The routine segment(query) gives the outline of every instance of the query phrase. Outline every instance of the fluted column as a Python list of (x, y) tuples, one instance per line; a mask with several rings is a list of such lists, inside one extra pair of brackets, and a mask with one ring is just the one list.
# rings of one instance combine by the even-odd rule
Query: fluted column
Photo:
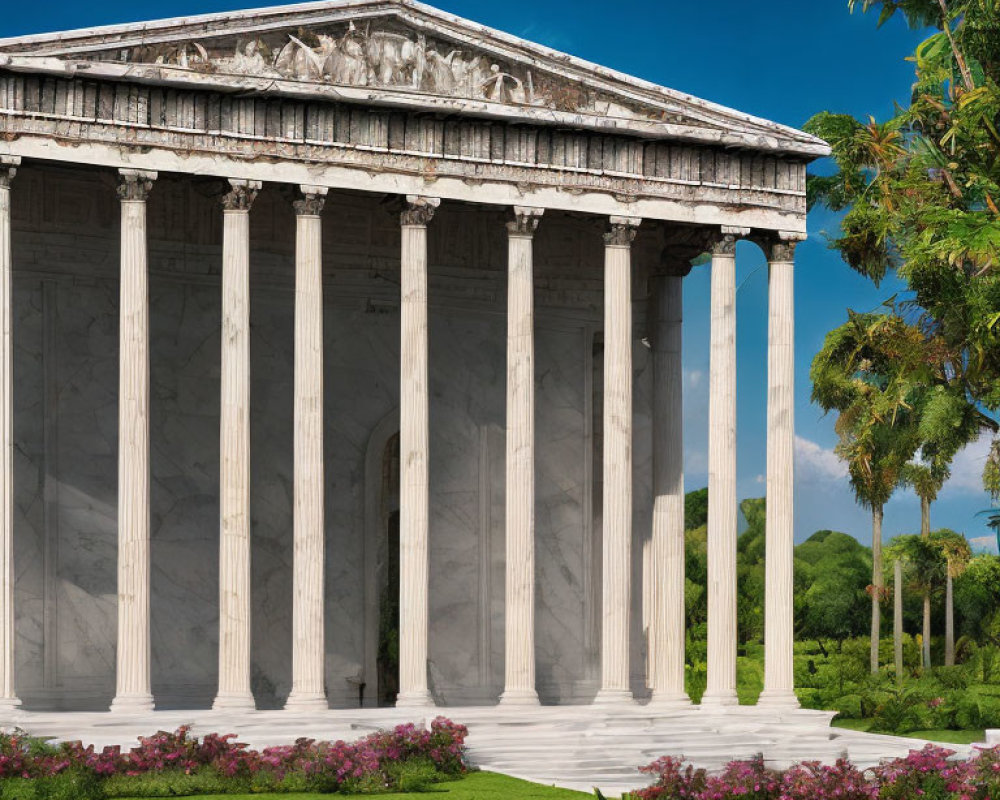
[(217, 710), (249, 710), (255, 707), (251, 686), (251, 561), (249, 504), (250, 452), (249, 404), (250, 400), (250, 360), (249, 271), (250, 237), (249, 211), (262, 184), (253, 181), (230, 180), (231, 191), (223, 197), (222, 311), (220, 442), (220, 554), (219, 577), (219, 685), (213, 708)]
[(736, 495), (736, 385), (735, 248), (737, 239), (750, 231), (723, 227), (721, 240), (713, 248), (711, 275), (711, 322), (710, 345), (708, 529), (707, 533), (708, 585), (707, 603), (708, 609), (707, 684), (701, 703), (707, 706), (737, 705), (736, 682), (737, 611), (736, 576), (737, 502)]
[(602, 677), (600, 689), (593, 702), (600, 704), (629, 703), (633, 699), (630, 687), (629, 664), (631, 585), (632, 491), (632, 441), (633, 419), (632, 362), (631, 247), (641, 219), (627, 217), (611, 217), (609, 229), (605, 236), (604, 416), (603, 511), (603, 602), (601, 648)]
[(793, 506), (794, 456), (794, 252), (796, 244), (802, 237), (796, 234), (782, 234), (770, 247), (768, 362), (766, 536), (765, 545), (765, 679), (759, 705), (796, 709), (799, 705), (794, 689), (793, 643), (794, 639), (793, 580), (794, 541)]
[(12, 270), (10, 185), (20, 161), (20, 157), (0, 156), (0, 340), (0, 435), (2, 439), (2, 460), (0, 482), (2, 509), (0, 513), (0, 710), (15, 708), (20, 705), (14, 686), (14, 644), (15, 638), (13, 540), (13, 410)]
[(508, 290), (506, 488), (505, 688), (500, 700), (501, 705), (537, 705), (539, 701), (535, 687), (534, 608), (535, 599), (534, 544), (535, 535), (534, 362), (533, 237), (543, 213), (543, 209), (515, 207), (513, 220), (508, 223)]
[(408, 196), (401, 217), (401, 365), (400, 388), (400, 613), (399, 646), (400, 691), (395, 704), (399, 707), (433, 706), (427, 682), (429, 591), (429, 447), (427, 226), (440, 203), (438, 198)]
[(292, 689), (285, 705), (286, 710), (320, 710), (328, 708), (324, 679), (324, 561), (325, 557), (324, 488), (322, 233), (321, 215), (327, 191), (324, 187), (300, 186), (301, 197), (293, 203), (296, 211), (294, 397), (293, 626)]
[(652, 652), (652, 703), (661, 706), (686, 706), (691, 704), (685, 689), (685, 540), (683, 457), (682, 305), (682, 275), (666, 274), (653, 278), (653, 324), (651, 340), (654, 376), (653, 441), (653, 485), (654, 501), (652, 527), (653, 569), (653, 613), (649, 646)]
[(153, 709), (150, 675), (150, 504), (149, 415), (149, 323), (146, 202), (157, 173), (121, 169), (118, 191), (121, 202), (119, 404), (118, 503), (118, 598), (117, 689), (111, 708), (115, 712), (145, 712)]

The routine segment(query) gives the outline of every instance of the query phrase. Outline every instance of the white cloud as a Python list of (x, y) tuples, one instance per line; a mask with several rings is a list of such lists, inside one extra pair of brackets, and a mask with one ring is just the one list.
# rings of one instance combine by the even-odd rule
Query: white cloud
[(694, 389), (700, 387), (704, 377), (704, 373), (699, 370), (684, 370), (684, 376), (685, 382), (690, 388)]
[(827, 449), (816, 443), (800, 436), (795, 436), (796, 479), (803, 482), (818, 481), (843, 481), (847, 479), (848, 473), (846, 464), (838, 458), (833, 449)]
[(988, 435), (983, 435), (976, 441), (969, 445), (957, 454), (951, 466), (951, 476), (942, 489), (942, 494), (971, 494), (982, 495), (984, 491), (982, 483), (982, 473), (991, 445), (992, 437)]
[(982, 537), (969, 538), (969, 544), (974, 552), (985, 552), (995, 554), (998, 552), (996, 536), (984, 536)]
[(761, 485), (766, 483), (766, 479), (764, 475), (762, 474), (758, 474), (755, 480), (757, 484), (761, 484)]

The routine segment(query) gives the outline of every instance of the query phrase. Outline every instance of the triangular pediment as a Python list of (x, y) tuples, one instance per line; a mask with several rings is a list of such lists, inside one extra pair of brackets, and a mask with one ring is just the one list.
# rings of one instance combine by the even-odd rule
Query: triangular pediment
[(0, 67), (27, 69), (56, 61), (80, 74), (253, 92), (309, 94), (346, 101), (409, 107), (666, 138), (674, 138), (813, 156), (827, 152), (823, 142), (800, 131), (756, 118), (614, 72), (407, 0), (333, 0), (319, 3), (0, 40)]

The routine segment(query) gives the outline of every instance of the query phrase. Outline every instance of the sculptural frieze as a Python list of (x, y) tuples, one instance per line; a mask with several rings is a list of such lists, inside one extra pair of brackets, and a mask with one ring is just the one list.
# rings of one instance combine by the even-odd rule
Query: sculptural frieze
[(143, 46), (122, 53), (123, 59), (133, 63), (158, 65), (208, 73), (326, 83), (339, 86), (390, 88), (506, 104), (544, 107), (570, 111), (596, 110), (598, 100), (570, 82), (535, 73), (522, 66), (508, 64), (477, 51), (440, 41), (430, 41), (425, 33), (367, 25), (363, 30), (351, 22), (345, 29), (324, 31), (302, 30), (270, 34), (258, 39), (236, 41), (208, 40), (177, 45)]

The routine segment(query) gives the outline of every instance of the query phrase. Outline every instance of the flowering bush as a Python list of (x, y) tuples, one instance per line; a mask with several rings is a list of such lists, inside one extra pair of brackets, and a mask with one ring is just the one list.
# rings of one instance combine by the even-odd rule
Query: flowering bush
[(782, 779), (781, 800), (875, 800), (878, 796), (878, 787), (845, 759), (840, 759), (832, 767), (813, 762), (807, 762), (796, 766), (785, 772)]
[(808, 761), (781, 773), (767, 768), (762, 757), (729, 763), (720, 775), (708, 776), (704, 770), (696, 769), (677, 758), (664, 757), (640, 769), (657, 777), (653, 786), (632, 794), (633, 800), (807, 800), (947, 800), (1000, 800), (1000, 747), (978, 751), (970, 760), (953, 760), (954, 751), (928, 744), (923, 749), (863, 772), (844, 759), (831, 766)]
[(429, 731), (410, 724), (370, 735), (354, 743), (317, 741), (303, 738), (290, 745), (253, 750), (232, 735), (209, 734), (200, 739), (190, 735), (189, 727), (139, 738), (139, 745), (124, 753), (117, 745), (99, 750), (76, 741), (56, 746), (21, 733), (0, 734), (0, 780), (3, 784), (2, 797), (46, 797), (52, 794), (39, 794), (44, 782), (60, 778), (62, 783), (85, 783), (89, 788), (67, 796), (80, 799), (122, 796), (171, 796), (211, 792), (309, 791), (316, 792), (411, 790), (466, 771), (464, 742), (467, 728), (440, 717), (432, 722)]

